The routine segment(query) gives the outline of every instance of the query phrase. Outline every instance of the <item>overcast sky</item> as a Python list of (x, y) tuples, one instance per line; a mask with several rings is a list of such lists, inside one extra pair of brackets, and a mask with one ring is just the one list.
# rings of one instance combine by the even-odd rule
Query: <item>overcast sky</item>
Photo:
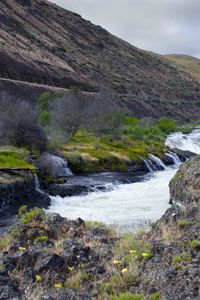
[(67, 9), (78, 13), (86, 19), (91, 21), (95, 24), (100, 25), (115, 35), (123, 39), (140, 48), (163, 54), (172, 53), (178, 53), (189, 54), (195, 56), (200, 57), (200, 44), (199, 40), (200, 34), (200, 0), (50, 0), (53, 2)]

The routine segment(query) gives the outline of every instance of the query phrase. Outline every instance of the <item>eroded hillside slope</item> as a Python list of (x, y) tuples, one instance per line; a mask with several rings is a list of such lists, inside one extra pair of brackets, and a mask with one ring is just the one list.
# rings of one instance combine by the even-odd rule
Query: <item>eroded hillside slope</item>
[(124, 105), (141, 117), (146, 116), (160, 117), (164, 115), (168, 115), (178, 119), (197, 119), (200, 113), (200, 84), (187, 74), (169, 64), (160, 56), (138, 49), (114, 36), (99, 26), (95, 26), (90, 22), (85, 20), (76, 14), (61, 8), (45, 0), (2, 0), (0, 4), (0, 77), (66, 88), (74, 85), (79, 86), (82, 90), (91, 92), (98, 91), (100, 85), (108, 85), (119, 94), (125, 94), (130, 96), (122, 98)]

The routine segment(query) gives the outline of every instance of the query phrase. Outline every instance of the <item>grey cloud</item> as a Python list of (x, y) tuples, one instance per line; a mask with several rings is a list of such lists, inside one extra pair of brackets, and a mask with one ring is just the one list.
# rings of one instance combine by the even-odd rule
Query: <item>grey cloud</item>
[(102, 26), (112, 33), (138, 47), (144, 49), (163, 54), (166, 53), (183, 53), (196, 56), (200, 56), (200, 46), (198, 42), (198, 38), (200, 35), (200, 0), (53, 0), (51, 1), (67, 9), (81, 14), (85, 19), (90, 20), (94, 23)]

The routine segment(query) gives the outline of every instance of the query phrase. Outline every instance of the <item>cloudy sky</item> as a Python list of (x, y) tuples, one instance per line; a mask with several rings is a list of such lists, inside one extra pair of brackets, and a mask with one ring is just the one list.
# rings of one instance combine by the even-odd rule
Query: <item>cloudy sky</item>
[(200, 0), (51, 0), (51, 1), (69, 10), (79, 13), (86, 19), (91, 21), (95, 24), (100, 25), (115, 35), (123, 39), (140, 48), (163, 54), (172, 53), (178, 53), (189, 54), (195, 56), (200, 57), (200, 45), (199, 41), (200, 33)]

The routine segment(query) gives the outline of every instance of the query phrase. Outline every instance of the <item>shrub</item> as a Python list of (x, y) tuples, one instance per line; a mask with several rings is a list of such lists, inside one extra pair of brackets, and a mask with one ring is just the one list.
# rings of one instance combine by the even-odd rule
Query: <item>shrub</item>
[(166, 117), (162, 117), (164, 118), (161, 118), (157, 125), (158, 128), (165, 133), (168, 134), (171, 132), (175, 131), (177, 127), (176, 123), (175, 122), (175, 121), (170, 118)]
[(147, 297), (147, 300), (161, 300), (162, 296), (160, 292), (156, 292), (151, 294)]
[(191, 248), (200, 249), (200, 241), (198, 240), (193, 240), (190, 242), (190, 246)]
[(136, 117), (125, 115), (123, 118), (124, 123), (127, 125), (131, 126), (135, 126), (139, 123), (139, 119), (136, 118)]
[(116, 294), (121, 292), (127, 288), (126, 282), (125, 282), (123, 277), (119, 274), (118, 273), (113, 275), (100, 284), (99, 289), (99, 293), (102, 294), (106, 294), (111, 295)]
[(152, 257), (152, 249), (151, 245), (140, 240), (135, 239), (134, 235), (131, 233), (127, 233), (122, 236), (122, 237), (116, 245), (114, 252), (116, 259), (120, 259), (122, 256), (122, 262), (127, 266), (131, 265), (133, 266), (134, 265), (136, 261), (143, 259), (148, 259)]
[(38, 107), (43, 111), (49, 111), (50, 109), (50, 101), (52, 97), (51, 93), (49, 92), (43, 92), (38, 98), (37, 103)]
[(172, 261), (172, 265), (176, 266), (174, 267), (178, 267), (184, 262), (190, 262), (191, 260), (191, 256), (188, 255), (184, 252), (180, 254), (174, 257), (173, 257)]
[(43, 111), (39, 116), (38, 121), (43, 127), (47, 127), (50, 126), (51, 118), (51, 112), (45, 111)]
[(85, 284), (89, 279), (89, 275), (86, 271), (82, 270), (79, 270), (78, 272), (74, 274), (68, 279), (67, 280), (65, 284), (66, 287), (69, 288), (77, 290), (80, 290), (84, 288)]
[(39, 151), (45, 151), (47, 143), (47, 138), (45, 133), (43, 129), (37, 122), (38, 113), (36, 108), (28, 102), (24, 101), (20, 101), (12, 102), (7, 100), (7, 101), (0, 103), (0, 140), (2, 144), (11, 144), (16, 146), (25, 147), (32, 151), (35, 149), (39, 149)]
[(117, 296), (110, 296), (109, 300), (141, 300), (145, 299), (143, 294), (132, 294), (128, 292), (124, 293), (122, 293)]
[(2, 250), (7, 249), (10, 244), (11, 240), (11, 236), (8, 235), (4, 237), (0, 237), (0, 250)]
[(39, 208), (33, 208), (31, 209), (24, 214), (22, 215), (21, 222), (23, 224), (27, 224), (32, 225), (30, 224), (35, 223), (43, 221), (45, 216), (44, 210)]
[(20, 216), (26, 213), (27, 213), (27, 205), (23, 205), (19, 208), (18, 213), (19, 217)]
[(186, 219), (180, 219), (177, 223), (177, 224), (179, 228), (183, 228), (189, 225), (189, 221)]
[(34, 241), (36, 243), (46, 243), (48, 240), (48, 236), (44, 235), (42, 236), (37, 237)]

